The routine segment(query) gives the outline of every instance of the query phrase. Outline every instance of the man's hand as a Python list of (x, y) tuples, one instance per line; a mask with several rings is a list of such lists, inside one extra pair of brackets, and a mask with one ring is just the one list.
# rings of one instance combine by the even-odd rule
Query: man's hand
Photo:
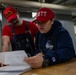
[(1, 61), (0, 63), (0, 67), (4, 66), (3, 65)]
[(42, 67), (42, 65), (44, 58), (43, 60), (43, 55), (40, 53), (32, 57), (25, 57), (24, 60), (26, 62), (33, 68), (38, 68)]

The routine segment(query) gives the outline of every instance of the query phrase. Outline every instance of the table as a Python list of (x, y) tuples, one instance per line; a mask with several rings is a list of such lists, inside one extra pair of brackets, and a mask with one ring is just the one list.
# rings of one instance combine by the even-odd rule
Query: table
[(20, 75), (76, 75), (76, 58), (73, 59), (64, 63), (62, 63), (54, 65), (44, 68), (34, 69), (29, 71), (22, 74)]

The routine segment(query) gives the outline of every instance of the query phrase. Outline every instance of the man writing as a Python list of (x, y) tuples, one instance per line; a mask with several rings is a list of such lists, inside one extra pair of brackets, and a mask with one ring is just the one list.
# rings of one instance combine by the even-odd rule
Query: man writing
[(36, 18), (34, 21), (38, 26), (39, 31), (36, 36), (36, 55), (32, 57), (30, 57), (24, 58), (25, 63), (26, 62), (34, 68), (46, 67), (52, 65), (59, 63), (65, 62), (72, 59), (75, 55), (75, 51), (73, 45), (72, 39), (69, 33), (68, 32), (62, 25), (59, 21), (55, 20), (55, 16), (54, 13), (51, 9), (44, 7), (40, 9), (39, 9), (37, 13)]

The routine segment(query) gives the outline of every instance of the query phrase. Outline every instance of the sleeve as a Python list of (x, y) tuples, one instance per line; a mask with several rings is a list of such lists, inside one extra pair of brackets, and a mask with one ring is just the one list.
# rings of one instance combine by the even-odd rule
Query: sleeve
[(72, 40), (68, 32), (66, 31), (62, 31), (64, 32), (60, 32), (56, 39), (56, 45), (55, 43), (56, 47), (57, 48), (53, 48), (51, 51), (49, 48), (44, 56), (44, 59), (48, 59), (49, 60), (49, 64), (47, 65), (57, 64), (58, 63), (67, 61), (71, 59), (75, 56), (75, 50), (74, 49)]

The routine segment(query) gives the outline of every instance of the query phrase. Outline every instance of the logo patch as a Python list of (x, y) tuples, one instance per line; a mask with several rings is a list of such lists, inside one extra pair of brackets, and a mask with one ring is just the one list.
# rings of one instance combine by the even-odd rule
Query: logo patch
[(45, 11), (41, 11), (37, 13), (37, 17), (42, 16), (42, 17), (46, 17), (47, 12)]
[(48, 48), (52, 49), (54, 47), (51, 43), (50, 39), (46, 44), (46, 48)]
[(9, 11), (11, 10), (5, 12), (5, 17), (7, 18), (14, 13), (12, 12), (14, 11)]

